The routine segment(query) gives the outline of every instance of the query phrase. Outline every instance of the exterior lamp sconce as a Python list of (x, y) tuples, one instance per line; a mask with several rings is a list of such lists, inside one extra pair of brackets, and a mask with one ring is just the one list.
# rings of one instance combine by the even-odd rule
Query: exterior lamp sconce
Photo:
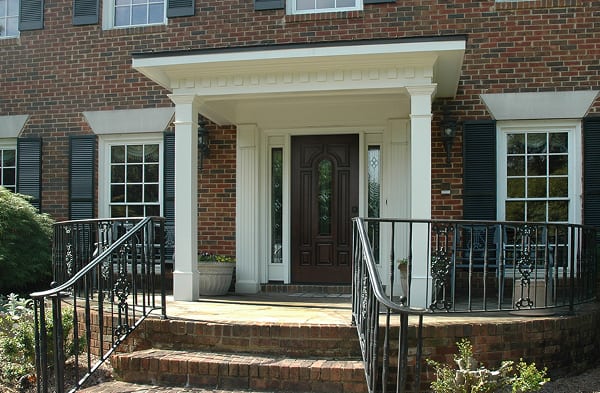
[(456, 121), (451, 119), (445, 114), (443, 119), (441, 123), (441, 135), (444, 145), (446, 153), (446, 162), (449, 167), (451, 163), (451, 155), (453, 142), (456, 134)]
[(207, 121), (201, 116), (199, 116), (198, 123), (198, 147), (200, 155), (198, 163), (198, 167), (201, 171), (203, 168), (203, 159), (209, 155), (208, 136), (208, 132), (206, 128)]

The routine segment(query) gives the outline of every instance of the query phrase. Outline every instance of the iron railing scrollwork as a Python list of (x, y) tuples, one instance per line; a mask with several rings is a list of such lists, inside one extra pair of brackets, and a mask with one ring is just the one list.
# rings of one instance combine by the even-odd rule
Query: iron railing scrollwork
[[(412, 385), (413, 391), (421, 391), (420, 377), (423, 315), (436, 312), (455, 313), (513, 311), (550, 308), (573, 312), (575, 305), (595, 301), (597, 292), (596, 228), (571, 224), (448, 220), (429, 220), (354, 218), (353, 321), (356, 325), (362, 352), (369, 392), (405, 391)], [(410, 315), (417, 316), (414, 335), (408, 335)], [(378, 239), (369, 236), (371, 226), (377, 226)], [(397, 275), (396, 269), (407, 269), (405, 276)], [(417, 346), (409, 357), (408, 345)], [(379, 241), (376, 248), (372, 241)], [(374, 255), (376, 249), (381, 255)]]
[[(53, 289), (30, 294), (34, 301), (37, 392), (47, 393), (53, 384), (52, 390), (58, 393), (77, 391), (125, 339), (151, 312), (158, 311), (162, 318), (166, 318), (165, 267), (165, 223), (163, 218), (156, 217), (136, 218), (83, 220), (58, 223), (54, 226), (53, 266), (54, 280)], [(68, 338), (62, 328), (66, 320), (72, 321), (73, 329)], [(65, 386), (65, 371), (74, 374), (74, 386)]]

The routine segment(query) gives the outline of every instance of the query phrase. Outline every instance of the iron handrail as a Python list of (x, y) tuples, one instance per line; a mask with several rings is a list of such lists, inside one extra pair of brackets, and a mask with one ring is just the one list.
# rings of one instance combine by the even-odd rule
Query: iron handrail
[[(408, 382), (412, 382), (414, 391), (425, 389), (421, 384), (422, 342), (423, 317), (428, 313), (439, 312), (452, 313), (506, 311), (561, 307), (572, 313), (575, 305), (595, 301), (597, 295), (596, 228), (584, 225), (568, 224), (457, 220), (358, 218), (354, 220), (353, 291), (352, 316), (358, 332), (369, 392), (406, 391)], [(413, 345), (417, 348), (411, 363), (408, 358), (409, 329), (417, 329)], [(407, 275), (398, 279), (398, 269), (406, 265)], [(409, 316), (418, 319), (409, 327)]]
[[(49, 388), (49, 365), (54, 365), (55, 392), (61, 393), (65, 392), (65, 363), (68, 353), (65, 348), (62, 301), (67, 298), (72, 308), (71, 316), (73, 327), (72, 345), (74, 358), (73, 365), (76, 383), (68, 392), (75, 392), (110, 356), (132, 331), (152, 312), (160, 309), (162, 318), (166, 318), (166, 310), (164, 240), (164, 219), (160, 217), (80, 220), (62, 222), (55, 225), (55, 239), (60, 230), (68, 228), (67, 232), (83, 232), (76, 235), (87, 240), (83, 246), (71, 238), (65, 241), (73, 242), (60, 249), (66, 251), (52, 264), (61, 265), (63, 259), (72, 261), (78, 253), (89, 257), (89, 248), (93, 246), (98, 254), (64, 282), (49, 290), (32, 293), (30, 297), (34, 300), (37, 391), (47, 393)], [(125, 233), (109, 241), (92, 238), (96, 235), (90, 228), (98, 228), (109, 223), (113, 225), (137, 221), (134, 225), (127, 224)], [(49, 340), (46, 305), (47, 300), (52, 303), (52, 332)], [(85, 363), (86, 370), (80, 379), (79, 368), (82, 349), (87, 349)], [(156, 283), (154, 277), (157, 273), (160, 277), (160, 306), (156, 301)], [(92, 351), (98, 356), (98, 361), (92, 361)], [(92, 337), (97, 345), (92, 348)], [(55, 279), (59, 269), (55, 268)], [(79, 307), (80, 298), (84, 305)], [(106, 340), (107, 335), (111, 337), (111, 341)], [(155, 272), (158, 264), (160, 271)], [(91, 317), (96, 312), (97, 318)], [(52, 345), (51, 351), (47, 350)]]

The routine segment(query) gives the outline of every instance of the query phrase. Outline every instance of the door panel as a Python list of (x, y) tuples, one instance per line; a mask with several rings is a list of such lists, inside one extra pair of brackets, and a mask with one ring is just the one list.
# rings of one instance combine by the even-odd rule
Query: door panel
[(292, 138), (292, 218), (292, 251), (292, 281), (296, 283), (327, 283), (338, 284), (351, 282), (351, 257), (352, 227), (351, 218), (358, 213), (358, 135), (329, 135), (327, 136), (298, 136)]

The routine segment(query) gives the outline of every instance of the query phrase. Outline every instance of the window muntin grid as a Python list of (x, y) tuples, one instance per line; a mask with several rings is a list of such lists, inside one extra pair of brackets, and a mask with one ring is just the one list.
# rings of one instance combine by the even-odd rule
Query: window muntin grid
[(161, 216), (161, 187), (160, 182), (161, 176), (160, 145), (156, 143), (145, 144), (137, 143), (110, 145), (110, 199), (109, 204), (111, 217), (126, 217)]

